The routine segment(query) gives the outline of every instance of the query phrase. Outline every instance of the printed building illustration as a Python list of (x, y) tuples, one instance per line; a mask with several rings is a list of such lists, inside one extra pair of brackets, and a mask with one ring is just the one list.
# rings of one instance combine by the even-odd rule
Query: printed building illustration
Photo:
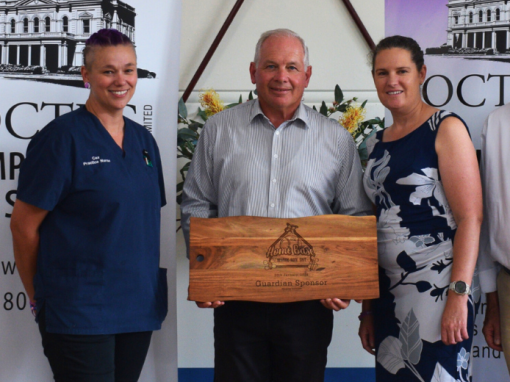
[(71, 66), (81, 66), (83, 62), (83, 57), (82, 53), (85, 42), (93, 33), (103, 28), (114, 28), (122, 32), (135, 41), (135, 9), (127, 4), (117, 0), (0, 0), (0, 64), (5, 65), (38, 66), (45, 68), (49, 71), (55, 73), (59, 68)]
[(492, 49), (494, 53), (504, 53), (510, 50), (510, 2), (507, 0), (449, 0), (447, 5), (449, 13), (448, 16), (448, 31), (447, 45), (451, 47), (455, 50), (466, 48), (483, 49)]
[[(313, 246), (296, 231), (298, 226), (287, 223), (287, 226), (282, 234), (268, 249), (265, 256), (269, 259), (266, 264), (268, 269), (272, 269), (278, 266), (281, 267), (308, 267), (311, 271), (316, 264), (316, 255), (314, 251)], [(298, 264), (298, 256), (307, 257), (308, 262), (306, 263)], [(283, 263), (279, 265), (274, 264), (273, 261)]]

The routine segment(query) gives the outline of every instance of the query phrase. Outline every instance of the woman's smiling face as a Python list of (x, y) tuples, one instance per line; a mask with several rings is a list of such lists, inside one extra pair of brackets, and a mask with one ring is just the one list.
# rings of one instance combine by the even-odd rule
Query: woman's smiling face
[(93, 102), (95, 106), (105, 112), (114, 113), (122, 110), (128, 103), (134, 94), (137, 82), (137, 68), (136, 55), (134, 49), (131, 45), (119, 45), (115, 46), (97, 47), (89, 54), (87, 67), (82, 67), (82, 74), (84, 81), (90, 83), (90, 92), (89, 101)]
[(405, 49), (399, 48), (382, 49), (377, 55), (375, 61), (373, 76), (379, 99), (383, 105), (391, 111), (411, 109), (418, 103), (421, 102), (420, 85), (424, 82), (426, 74), (426, 68), (424, 64), (420, 71), (411, 58), (411, 53)]

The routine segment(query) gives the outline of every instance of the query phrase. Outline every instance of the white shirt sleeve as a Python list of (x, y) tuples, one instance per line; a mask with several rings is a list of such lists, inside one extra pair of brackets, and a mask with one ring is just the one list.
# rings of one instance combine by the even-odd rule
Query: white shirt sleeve
[(482, 291), (486, 293), (494, 292), (496, 288), (496, 276), (500, 265), (510, 269), (510, 172), (505, 167), (510, 161), (510, 103), (490, 113), (482, 130), (481, 143), (482, 154), (480, 167), (483, 192), (484, 219), (482, 224), (479, 250), (478, 267)]

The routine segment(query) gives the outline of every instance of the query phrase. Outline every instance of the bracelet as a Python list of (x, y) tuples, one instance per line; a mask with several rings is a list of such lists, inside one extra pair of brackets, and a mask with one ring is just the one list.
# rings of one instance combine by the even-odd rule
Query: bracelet
[(30, 301), (30, 309), (33, 316), (36, 317), (37, 312), (36, 309), (36, 303)]
[(360, 313), (358, 317), (358, 318), (361, 322), (363, 318), (367, 316), (371, 315), (374, 313), (371, 311), (364, 311)]

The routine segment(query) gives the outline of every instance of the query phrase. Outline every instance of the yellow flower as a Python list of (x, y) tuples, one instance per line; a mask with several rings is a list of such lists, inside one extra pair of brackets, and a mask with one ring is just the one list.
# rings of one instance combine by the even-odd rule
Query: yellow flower
[(355, 104), (351, 104), (349, 107), (342, 115), (339, 119), (339, 123), (352, 134), (355, 132), (359, 125), (365, 118), (365, 109), (359, 105)]
[(223, 111), (225, 107), (223, 102), (220, 98), (218, 93), (214, 89), (209, 89), (199, 94), (200, 103), (203, 108), (208, 116), (211, 116), (219, 112)]

